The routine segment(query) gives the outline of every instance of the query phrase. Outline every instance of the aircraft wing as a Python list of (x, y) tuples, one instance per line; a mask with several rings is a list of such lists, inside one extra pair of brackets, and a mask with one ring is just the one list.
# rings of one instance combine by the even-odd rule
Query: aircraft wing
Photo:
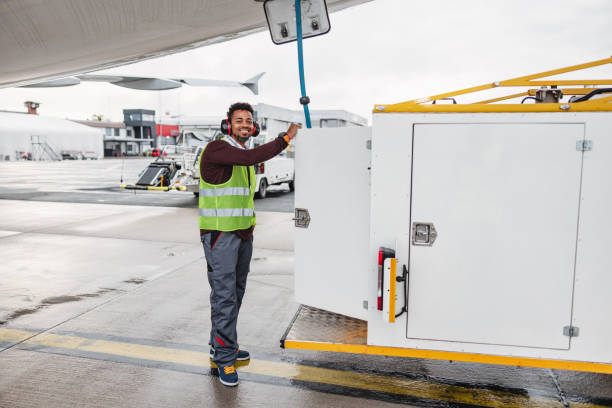
[(28, 88), (39, 88), (71, 86), (79, 84), (83, 81), (96, 82), (105, 82), (126, 88), (142, 90), (164, 90), (178, 88), (184, 84), (192, 86), (205, 87), (239, 87), (243, 86), (247, 88), (256, 95), (258, 95), (258, 81), (265, 73), (263, 72), (255, 76), (244, 81), (217, 80), (197, 78), (163, 78), (128, 76), (96, 74), (84, 74), (30, 84), (21, 86)]
[(192, 86), (209, 86), (232, 87), (236, 87), (243, 86), (248, 88), (252, 92), (256, 95), (258, 95), (258, 82), (261, 77), (266, 73), (262, 72), (253, 77), (241, 82), (218, 80), (191, 78), (173, 79), (176, 81)]
[[(17, 86), (60, 79), (75, 82), (75, 79), (65, 79), (79, 73), (95, 71), (149, 58), (228, 40), (262, 30), (266, 25), (262, 0), (16, 0), (15, 0), (1, 0), (0, 5), (0, 87)], [(327, 0), (328, 8), (330, 12), (372, 0)], [(140, 86), (162, 86), (159, 82), (143, 79)], [(187, 79), (182, 83), (195, 82)]]

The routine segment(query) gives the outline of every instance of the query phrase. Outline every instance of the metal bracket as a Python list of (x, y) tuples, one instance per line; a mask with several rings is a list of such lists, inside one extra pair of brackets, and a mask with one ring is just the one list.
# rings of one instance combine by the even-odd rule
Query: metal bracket
[(293, 219), (295, 222), (295, 227), (304, 228), (308, 228), (311, 219), (309, 215), (309, 211), (307, 209), (301, 208), (295, 208), (294, 212), (295, 216)]
[(435, 241), (437, 237), (437, 232), (435, 228), (433, 223), (413, 222), (412, 227), (412, 244), (418, 246), (432, 246)]
[(565, 326), (563, 329), (563, 333), (565, 336), (572, 337), (578, 337), (579, 333), (579, 328), (574, 326)]
[(593, 146), (593, 144), (592, 140), (578, 140), (576, 143), (576, 150), (579, 151), (585, 152), (586, 151), (591, 151)]

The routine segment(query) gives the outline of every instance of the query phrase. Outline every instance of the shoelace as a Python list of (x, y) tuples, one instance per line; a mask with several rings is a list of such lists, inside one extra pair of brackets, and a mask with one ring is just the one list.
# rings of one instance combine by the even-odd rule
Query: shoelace
[(236, 372), (236, 370), (234, 366), (232, 365), (233, 366), (228, 366), (224, 367), (224, 373), (227, 375), (231, 374)]

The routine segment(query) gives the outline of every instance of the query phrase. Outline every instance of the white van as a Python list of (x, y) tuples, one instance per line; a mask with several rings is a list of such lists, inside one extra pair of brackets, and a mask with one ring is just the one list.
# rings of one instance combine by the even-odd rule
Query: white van
[(283, 183), (288, 183), (290, 191), (294, 191), (294, 173), (294, 159), (287, 157), (287, 151), (285, 150), (275, 157), (265, 162), (255, 165), (256, 179), (256, 192), (255, 194), (257, 198), (265, 198), (267, 194), (267, 190), (270, 185), (279, 185)]

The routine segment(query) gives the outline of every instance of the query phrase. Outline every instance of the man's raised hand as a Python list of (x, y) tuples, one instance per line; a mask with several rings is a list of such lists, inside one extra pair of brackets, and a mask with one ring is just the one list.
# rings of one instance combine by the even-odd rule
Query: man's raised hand
[(286, 133), (289, 139), (290, 140), (296, 137), (298, 130), (299, 128), (300, 130), (301, 126), (295, 123), (291, 123)]

